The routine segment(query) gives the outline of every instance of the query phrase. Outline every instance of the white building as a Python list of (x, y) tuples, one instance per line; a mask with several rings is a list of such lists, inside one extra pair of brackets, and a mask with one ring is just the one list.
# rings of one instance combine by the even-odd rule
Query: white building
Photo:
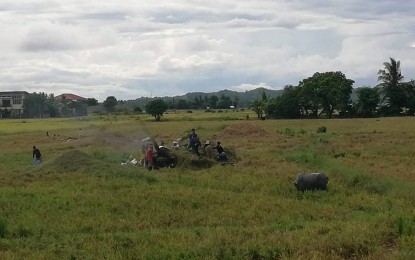
[(28, 92), (24, 91), (10, 91), (6, 92), (0, 92), (0, 118), (6, 117), (17, 118), (21, 118), (23, 115), (23, 108), (24, 100), (29, 94)]

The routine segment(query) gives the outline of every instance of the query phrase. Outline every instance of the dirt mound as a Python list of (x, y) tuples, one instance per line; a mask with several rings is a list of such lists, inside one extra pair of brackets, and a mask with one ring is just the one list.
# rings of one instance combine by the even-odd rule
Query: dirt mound
[(246, 137), (262, 137), (270, 134), (267, 132), (259, 126), (253, 124), (247, 123), (243, 123), (241, 124), (237, 124), (229, 126), (222, 130), (218, 137), (222, 139)]
[(82, 171), (101, 166), (105, 167), (103, 163), (90, 157), (90, 156), (79, 150), (75, 149), (73, 150), (67, 151), (60, 154), (57, 157), (50, 161), (46, 162), (42, 165), (42, 169), (47, 171), (60, 172), (74, 172), (80, 170)]

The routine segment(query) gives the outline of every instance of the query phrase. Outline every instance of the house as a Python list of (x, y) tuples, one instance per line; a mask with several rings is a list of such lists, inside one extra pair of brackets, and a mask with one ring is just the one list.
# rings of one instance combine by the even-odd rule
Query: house
[(57, 102), (57, 106), (59, 113), (61, 117), (82, 116), (86, 116), (87, 114), (87, 106), (86, 102), (81, 102), (88, 99), (74, 94), (68, 93), (64, 93), (54, 97)]
[(6, 117), (17, 118), (21, 118), (23, 114), (24, 104), (24, 100), (29, 94), (28, 92), (24, 91), (9, 91), (5, 92), (0, 92), (0, 118)]
[(69, 93), (63, 93), (65, 94), (61, 94), (55, 97), (56, 100), (61, 100), (78, 101), (85, 100), (86, 98), (73, 94)]

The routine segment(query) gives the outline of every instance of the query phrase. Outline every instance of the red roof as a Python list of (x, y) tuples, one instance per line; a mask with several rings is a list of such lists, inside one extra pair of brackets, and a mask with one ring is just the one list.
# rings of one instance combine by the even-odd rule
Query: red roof
[(64, 93), (64, 94), (59, 95), (54, 98), (58, 100), (63, 100), (63, 99), (67, 100), (76, 101), (83, 100), (86, 98), (77, 95), (68, 93)]

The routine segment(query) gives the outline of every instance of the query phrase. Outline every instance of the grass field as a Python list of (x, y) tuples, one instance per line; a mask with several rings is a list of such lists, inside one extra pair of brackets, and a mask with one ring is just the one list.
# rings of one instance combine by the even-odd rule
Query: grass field
[[(256, 120), (252, 113), (249, 120), (244, 119), (247, 112), (208, 113), (193, 111), (193, 113), (177, 112), (166, 113), (161, 122), (154, 122), (148, 115), (132, 116), (110, 116), (62, 119), (26, 120), (0, 120), (0, 259), (289, 259), (336, 259), (355, 258), (378, 259), (415, 259), (415, 122), (413, 118), (399, 118), (324, 120)], [(139, 166), (120, 166), (130, 155), (140, 159), (140, 140), (149, 135), (170, 144), (172, 140), (186, 135), (194, 127), (202, 140), (222, 141), (224, 148), (235, 152), (234, 163), (196, 170), (180, 165), (173, 169), (162, 169), (150, 172)], [(292, 182), (300, 172), (323, 172), (330, 177), (329, 191), (297, 192)], [(32, 145), (37, 145), (41, 150), (44, 162), (36, 166), (31, 164)], [(316, 133), (323, 125), (328, 130), (324, 133)]]

